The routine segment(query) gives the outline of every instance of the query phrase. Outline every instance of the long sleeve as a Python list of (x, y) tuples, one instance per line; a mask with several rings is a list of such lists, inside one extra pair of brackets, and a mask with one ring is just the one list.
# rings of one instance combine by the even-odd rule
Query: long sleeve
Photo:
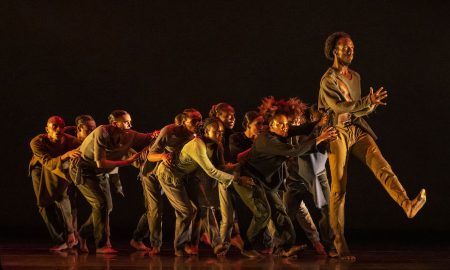
[(210, 177), (215, 179), (226, 186), (228, 186), (232, 183), (234, 176), (225, 172), (218, 170), (211, 162), (207, 155), (205, 143), (199, 138), (195, 138), (185, 145), (183, 151), (188, 154), (188, 156), (194, 160), (206, 173)]
[(347, 113), (353, 113), (366, 110), (370, 108), (371, 104), (369, 97), (369, 95), (355, 101), (346, 101), (340, 92), (339, 87), (336, 81), (329, 76), (324, 76), (321, 81), (320, 86), (319, 102), (323, 104), (321, 107), (319, 103), (319, 107), (331, 108), (336, 114)]
[(273, 135), (267, 134), (262, 135), (257, 138), (255, 142), (255, 146), (257, 151), (273, 155), (292, 157), (300, 156), (309, 153), (317, 151), (316, 144), (316, 139), (310, 137), (300, 142), (296, 145), (292, 145), (288, 143), (283, 142), (277, 137)]
[(43, 139), (42, 135), (38, 135), (37, 137), (33, 138), (30, 144), (31, 149), (35, 158), (40, 162), (42, 166), (46, 167), (48, 170), (53, 171), (58, 169), (61, 170), (62, 168), (62, 163), (61, 156), (52, 157), (48, 151), (48, 150), (43, 140)]
[(354, 115), (357, 117), (362, 117), (367, 115), (371, 113), (375, 110), (376, 106), (374, 105), (372, 105), (368, 108), (366, 108), (360, 111), (354, 112)]

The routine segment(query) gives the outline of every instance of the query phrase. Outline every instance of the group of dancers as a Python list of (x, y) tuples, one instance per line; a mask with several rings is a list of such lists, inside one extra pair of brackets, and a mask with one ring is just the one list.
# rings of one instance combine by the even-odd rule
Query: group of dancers
[[(321, 78), (317, 104), (308, 106), (296, 97), (287, 99), (263, 98), (260, 107), (243, 115), (242, 132), (235, 132), (235, 110), (230, 104), (223, 102), (213, 105), (206, 120), (197, 109), (187, 108), (174, 118), (174, 122), (154, 132), (143, 133), (132, 130), (131, 114), (123, 110), (114, 110), (109, 116), (109, 124), (96, 126), (96, 122), (89, 114), (76, 117), (75, 126), (66, 126), (62, 116), (51, 116), (47, 121), (45, 132), (34, 137), (30, 144), (33, 156), (29, 167), (39, 211), (55, 244), (50, 250), (61, 250), (79, 246), (80, 252), (89, 252), (87, 240), (94, 236), (96, 253), (116, 253), (111, 244), (109, 215), (112, 210), (111, 186), (123, 195), (119, 174), (119, 167), (132, 166), (138, 168), (146, 209), (140, 218), (129, 245), (154, 255), (160, 254), (162, 241), (162, 210), (163, 196), (167, 197), (175, 212), (174, 252), (176, 256), (197, 255), (200, 240), (207, 243), (217, 256), (225, 256), (231, 246), (238, 248), (243, 256), (256, 258), (269, 254), (286, 257), (291, 257), (306, 247), (296, 238), (295, 221), (299, 224), (317, 253), (346, 260), (355, 260), (348, 247), (344, 235), (344, 212), (349, 154), (354, 155), (368, 166), (391, 197), (404, 211), (408, 218), (413, 218), (426, 202), (426, 193), (423, 188), (414, 199), (410, 199), (389, 164), (383, 157), (375, 141), (377, 136), (363, 118), (381, 105), (386, 105), (387, 91), (382, 87), (375, 91), (371, 88), (368, 95), (361, 96), (360, 75), (349, 67), (354, 57), (354, 45), (350, 36), (342, 31), (330, 35), (325, 42), (325, 56), (333, 63)], [(76, 199), (78, 192), (87, 200), (92, 211), (86, 222), (78, 229)], [(317, 226), (307, 207), (315, 207), (321, 210), (321, 218)], [(305, 198), (312, 195), (314, 205), (305, 205)], [(330, 186), (325, 165), (328, 160), (331, 180)], [(143, 243), (148, 236), (149, 246)]]

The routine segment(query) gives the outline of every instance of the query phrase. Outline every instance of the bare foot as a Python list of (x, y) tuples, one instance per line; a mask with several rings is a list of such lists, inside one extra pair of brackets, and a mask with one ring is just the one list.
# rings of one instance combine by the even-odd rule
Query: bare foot
[(131, 239), (130, 242), (131, 247), (132, 247), (137, 250), (140, 251), (150, 251), (150, 248), (145, 245), (142, 241), (137, 241), (133, 239)]
[(187, 253), (184, 249), (179, 249), (181, 250), (176, 250), (174, 254), (177, 257), (187, 257), (191, 255)]
[(154, 255), (158, 255), (160, 252), (160, 247), (152, 247), (148, 253), (150, 253), (148, 254), (152, 256)]
[(225, 256), (228, 251), (229, 246), (226, 244), (221, 243), (217, 245), (214, 248), (214, 254), (216, 254), (218, 256)]
[(74, 233), (69, 233), (71, 234), (68, 234), (66, 243), (67, 243), (68, 248), (71, 248), (77, 245), (78, 243), (78, 242), (77, 238), (76, 238)]
[(186, 245), (184, 249), (187, 254), (192, 255), (198, 255), (199, 250), (198, 246), (190, 245)]
[(110, 254), (117, 253), (118, 251), (114, 249), (113, 248), (108, 246), (103, 246), (105, 247), (98, 248), (96, 249), (96, 253), (101, 254)]
[(297, 255), (295, 254), (303, 250), (307, 247), (304, 243), (303, 245), (299, 245), (293, 246), (288, 250), (286, 250), (280, 249), (275, 252), (275, 255), (282, 257), (291, 257)]
[(238, 233), (237, 235), (236, 235), (230, 239), (230, 244), (236, 247), (237, 248), (241, 251), (243, 250), (244, 244), (243, 240), (242, 239)]
[(53, 252), (60, 251), (64, 250), (68, 248), (68, 245), (65, 243), (61, 243), (63, 244), (56, 245), (49, 248), (49, 250)]
[(246, 257), (253, 259), (260, 258), (264, 256), (260, 254), (260, 253), (255, 250), (241, 250), (241, 254)]
[(339, 255), (336, 250), (332, 249), (334, 250), (330, 250), (328, 253), (328, 256), (331, 258), (338, 258), (339, 256)]
[(320, 241), (316, 241), (312, 243), (313, 246), (315, 250), (318, 255), (327, 255), (327, 254), (324, 247), (321, 243)]
[(404, 210), (408, 218), (414, 218), (417, 213), (419, 212), (426, 202), (426, 191), (425, 189), (421, 189), (421, 190), (417, 196), (412, 200), (407, 201)]
[(201, 241), (206, 244), (206, 245), (211, 246), (211, 242), (207, 233), (203, 233), (201, 236), (200, 241)]
[(86, 239), (85, 239), (80, 236), (78, 236), (80, 245), (80, 251), (84, 253), (88, 253), (89, 251), (87, 244), (87, 243)]

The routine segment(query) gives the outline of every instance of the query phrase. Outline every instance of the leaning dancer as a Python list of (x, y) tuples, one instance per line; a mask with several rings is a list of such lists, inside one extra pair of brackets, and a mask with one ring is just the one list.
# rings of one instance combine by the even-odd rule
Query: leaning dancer
[(114, 168), (130, 165), (137, 158), (139, 154), (128, 157), (131, 148), (147, 144), (151, 141), (151, 134), (146, 134), (137, 132), (131, 129), (131, 117), (129, 113), (123, 110), (115, 110), (109, 116), (111, 125), (101, 125), (88, 135), (80, 147), (81, 155), (79, 159), (72, 160), (70, 172), (72, 180), (76, 183), (77, 187), (92, 207), (92, 211), (90, 216), (80, 229), (79, 233), (80, 249), (83, 252), (88, 252), (86, 240), (93, 232), (96, 246), (96, 253), (117, 253), (108, 242), (109, 231), (108, 222), (110, 190), (109, 186), (108, 175)]
[(356, 260), (355, 256), (351, 255), (344, 236), (344, 209), (347, 179), (347, 160), (350, 153), (354, 155), (368, 166), (394, 201), (402, 207), (408, 218), (413, 218), (426, 202), (426, 193), (423, 188), (415, 199), (410, 200), (406, 192), (388, 163), (384, 158), (375, 142), (377, 138), (368, 124), (362, 117), (369, 114), (379, 105), (386, 105), (385, 101), (388, 92), (382, 87), (375, 92), (371, 87), (369, 95), (361, 98), (360, 75), (349, 68), (354, 56), (354, 45), (350, 36), (343, 32), (337, 32), (330, 35), (325, 42), (325, 57), (333, 62), (332, 66), (326, 71), (321, 80), (318, 102), (318, 109), (329, 113), (339, 134), (336, 140), (330, 142), (329, 162), (331, 171), (330, 222), (335, 235), (335, 246), (341, 259), (348, 260)]
[[(76, 138), (63, 132), (65, 125), (63, 118), (57, 116), (53, 116), (48, 119), (45, 129), (46, 134), (40, 134), (33, 138), (30, 144), (33, 156), (29, 166), (31, 177), (39, 211), (46, 225), (55, 246), (50, 248), (51, 251), (57, 251), (72, 247), (78, 243), (75, 237), (75, 231), (72, 222), (71, 207), (67, 191), (70, 182), (67, 171), (69, 159), (79, 156), (80, 152), (77, 148), (79, 144)], [(62, 224), (59, 219), (60, 213), (65, 224)]]
[[(280, 112), (276, 112), (271, 118), (269, 122), (269, 130), (258, 135), (251, 148), (247, 153), (241, 154), (240, 162), (242, 163), (241, 174), (246, 175), (258, 180), (256, 185), (250, 188), (233, 184), (236, 191), (247, 206), (253, 212), (253, 217), (244, 239), (245, 244), (244, 249), (249, 254), (254, 254), (255, 258), (259, 255), (254, 249), (255, 242), (262, 234), (265, 230), (271, 218), (274, 223), (275, 229), (275, 245), (276, 249), (275, 254), (285, 257), (293, 256), (301, 248), (298, 246), (294, 246), (296, 236), (292, 222), (288, 215), (278, 192), (280, 187), (286, 177), (286, 162), (289, 157), (294, 157), (305, 154), (310, 152), (317, 151), (316, 145), (335, 136), (335, 132), (333, 128), (327, 128), (316, 138), (315, 133), (316, 123), (301, 126), (290, 129), (288, 119), (286, 115)], [(292, 146), (286, 138), (303, 134), (307, 135), (310, 134), (309, 140), (306, 140), (297, 145)]]

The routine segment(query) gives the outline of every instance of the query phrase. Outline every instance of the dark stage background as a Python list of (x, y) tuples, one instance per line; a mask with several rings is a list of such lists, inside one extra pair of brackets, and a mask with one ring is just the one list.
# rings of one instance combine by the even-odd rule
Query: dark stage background
[[(350, 161), (346, 219), (347, 229), (367, 236), (401, 231), (400, 235), (426, 239), (447, 240), (450, 226), (449, 209), (449, 145), (448, 140), (450, 75), (448, 71), (450, 41), (448, 22), (450, 4), (446, 1), (421, 1), (417, 4), (401, 1), (277, 1), (271, 4), (227, 1), (214, 2), (170, 3), (123, 1), (106, 1), (102, 4), (61, 1), (16, 1), (3, 4), (2, 13), (1, 63), (2, 167), (0, 204), (2, 236), (19, 238), (47, 233), (36, 207), (31, 182), (27, 175), (27, 167), (31, 154), (28, 141), (44, 130), (45, 121), (51, 115), (62, 115), (70, 125), (77, 114), (92, 114), (99, 124), (104, 123), (112, 109), (123, 108), (131, 113), (136, 131), (151, 131), (171, 122), (174, 116), (186, 107), (196, 107), (205, 115), (212, 104), (225, 101), (236, 107), (239, 128), (243, 113), (256, 107), (263, 96), (272, 95), (281, 98), (297, 96), (310, 104), (316, 102), (320, 78), (330, 64), (323, 56), (324, 39), (332, 32), (342, 30), (351, 34), (356, 45), (356, 55), (352, 67), (361, 74), (364, 95), (371, 85), (375, 88), (383, 86), (389, 90), (388, 106), (378, 109), (368, 120), (380, 138), (377, 142), (412, 198), (422, 187), (426, 187), (429, 195), (427, 205), (414, 220), (408, 220), (367, 169), (355, 158)], [(140, 215), (144, 210), (140, 184), (136, 180), (137, 170), (124, 168), (122, 177), (127, 199), (116, 199), (112, 219), (112, 233), (130, 235)], [(173, 233), (173, 212), (167, 211), (165, 227), (167, 237)], [(80, 222), (87, 216), (86, 202), (83, 206)]]

